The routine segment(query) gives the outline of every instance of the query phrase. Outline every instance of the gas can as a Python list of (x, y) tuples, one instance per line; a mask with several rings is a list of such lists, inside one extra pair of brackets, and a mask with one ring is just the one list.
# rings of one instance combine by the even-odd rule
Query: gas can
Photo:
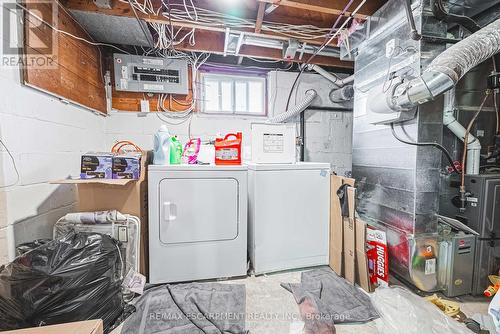
[(228, 134), (223, 138), (216, 138), (214, 146), (215, 146), (215, 165), (241, 165), (241, 154), (242, 134), (243, 133), (239, 132), (235, 134)]

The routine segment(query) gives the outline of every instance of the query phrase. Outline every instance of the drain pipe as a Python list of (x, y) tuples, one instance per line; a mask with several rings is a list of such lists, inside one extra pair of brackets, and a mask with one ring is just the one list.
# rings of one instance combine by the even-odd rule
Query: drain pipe
[[(467, 153), (466, 174), (475, 175), (479, 174), (480, 165), (480, 161), (481, 145), (479, 140), (471, 134), (469, 132), (467, 143)], [(458, 121), (454, 116), (454, 109), (448, 109), (444, 111), (443, 118), (443, 125), (445, 126), (463, 142), (466, 134), (466, 130)]]

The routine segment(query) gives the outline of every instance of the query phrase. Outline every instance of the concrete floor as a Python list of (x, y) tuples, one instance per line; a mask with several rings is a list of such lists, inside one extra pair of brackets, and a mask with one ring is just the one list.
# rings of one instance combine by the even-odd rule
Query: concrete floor
[[(300, 282), (301, 271), (291, 271), (278, 273), (230, 280), (219, 281), (223, 283), (245, 284), (246, 288), (246, 307), (247, 317), (246, 328), (253, 334), (267, 333), (274, 334), (300, 334), (302, 326), (297, 305), (292, 295), (280, 286), (280, 283), (296, 283)], [(475, 299), (470, 297), (455, 300), (460, 302), (462, 311), (469, 317), (476, 313), (487, 314), (488, 300), (484, 299)], [(378, 334), (375, 322), (370, 322), (364, 324), (336, 325), (336, 334)], [(120, 327), (111, 332), (114, 334), (120, 334)]]
[[(291, 334), (302, 333), (292, 330), (301, 324), (297, 305), (292, 295), (280, 286), (281, 282), (290, 283), (299, 283), (300, 279), (301, 271), (293, 271), (289, 272), (276, 273), (263, 276), (254, 276), (242, 279), (223, 281), (228, 283), (245, 284), (247, 296), (246, 309), (248, 319), (246, 323), (246, 327), (252, 334), (259, 333), (265, 333), (280, 334), (284, 333)], [(453, 299), (461, 304), (461, 310), (469, 317), (476, 313), (487, 314), (489, 300), (466, 297), (467, 298)], [(378, 334), (375, 322), (373, 321), (363, 324), (336, 325), (336, 334)], [(274, 316), (273, 320), (266, 320), (266, 318), (261, 316), (262, 319), (252, 320), (253, 315), (255, 319), (256, 314), (258, 318), (261, 315)]]

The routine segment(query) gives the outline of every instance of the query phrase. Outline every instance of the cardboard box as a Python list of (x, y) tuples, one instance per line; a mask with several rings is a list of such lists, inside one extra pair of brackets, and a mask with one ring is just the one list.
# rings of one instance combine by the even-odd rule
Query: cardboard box
[(389, 280), (388, 255), (388, 251), (386, 235), (385, 231), (379, 230), (373, 227), (367, 227), (367, 251), (369, 275), (371, 284), (376, 285), (387, 285)]
[(344, 229), (344, 264), (345, 268), (344, 272), (344, 276), (347, 280), (353, 284), (356, 282), (356, 258), (355, 215), (355, 187), (347, 187), (347, 196), (349, 211), (349, 217), (343, 217)]
[(358, 216), (355, 221), (356, 237), (356, 283), (367, 292), (373, 292), (373, 286), (370, 282), (368, 266), (368, 261), (366, 249), (366, 240), (367, 224), (361, 219)]
[(343, 233), (344, 225), (341, 213), (340, 201), (337, 195), (337, 191), (343, 184), (347, 184), (353, 187), (355, 180), (350, 178), (346, 178), (334, 175), (331, 175), (331, 193), (330, 216), (330, 220), (329, 265), (338, 275), (342, 276), (344, 275), (343, 266), (343, 255), (344, 251), (343, 238)]
[(96, 178), (105, 179), (112, 179), (112, 162), (113, 154), (109, 152), (89, 152), (82, 155), (81, 158), (81, 168), (80, 179), (92, 179)]
[(139, 179), (140, 175), (141, 167), (140, 160), (141, 162), (141, 154), (137, 152), (125, 154), (118, 154), (113, 157), (112, 162), (112, 179)]
[(75, 180), (64, 180), (52, 182), (62, 184), (76, 184), (78, 193), (78, 210), (82, 212), (108, 210), (115, 209), (122, 213), (136, 216), (140, 219), (141, 223), (140, 261), (139, 272), (147, 277), (148, 275), (148, 207), (147, 200), (148, 196), (147, 185), (147, 167), (152, 156), (151, 152), (144, 152), (141, 161), (141, 172), (138, 180), (126, 179), (105, 179)]
[(5, 331), (1, 334), (103, 334), (103, 323), (100, 319), (98, 320), (92, 320), (76, 322), (67, 323), (63, 324), (39, 327), (30, 328), (10, 331)]

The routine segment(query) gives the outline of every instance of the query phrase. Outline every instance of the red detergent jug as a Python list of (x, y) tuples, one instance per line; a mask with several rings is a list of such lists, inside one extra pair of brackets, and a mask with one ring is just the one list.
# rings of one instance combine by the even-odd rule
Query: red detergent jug
[(214, 145), (215, 147), (215, 165), (241, 165), (241, 153), (242, 135), (241, 131), (236, 134), (228, 134), (223, 138), (217, 138)]

